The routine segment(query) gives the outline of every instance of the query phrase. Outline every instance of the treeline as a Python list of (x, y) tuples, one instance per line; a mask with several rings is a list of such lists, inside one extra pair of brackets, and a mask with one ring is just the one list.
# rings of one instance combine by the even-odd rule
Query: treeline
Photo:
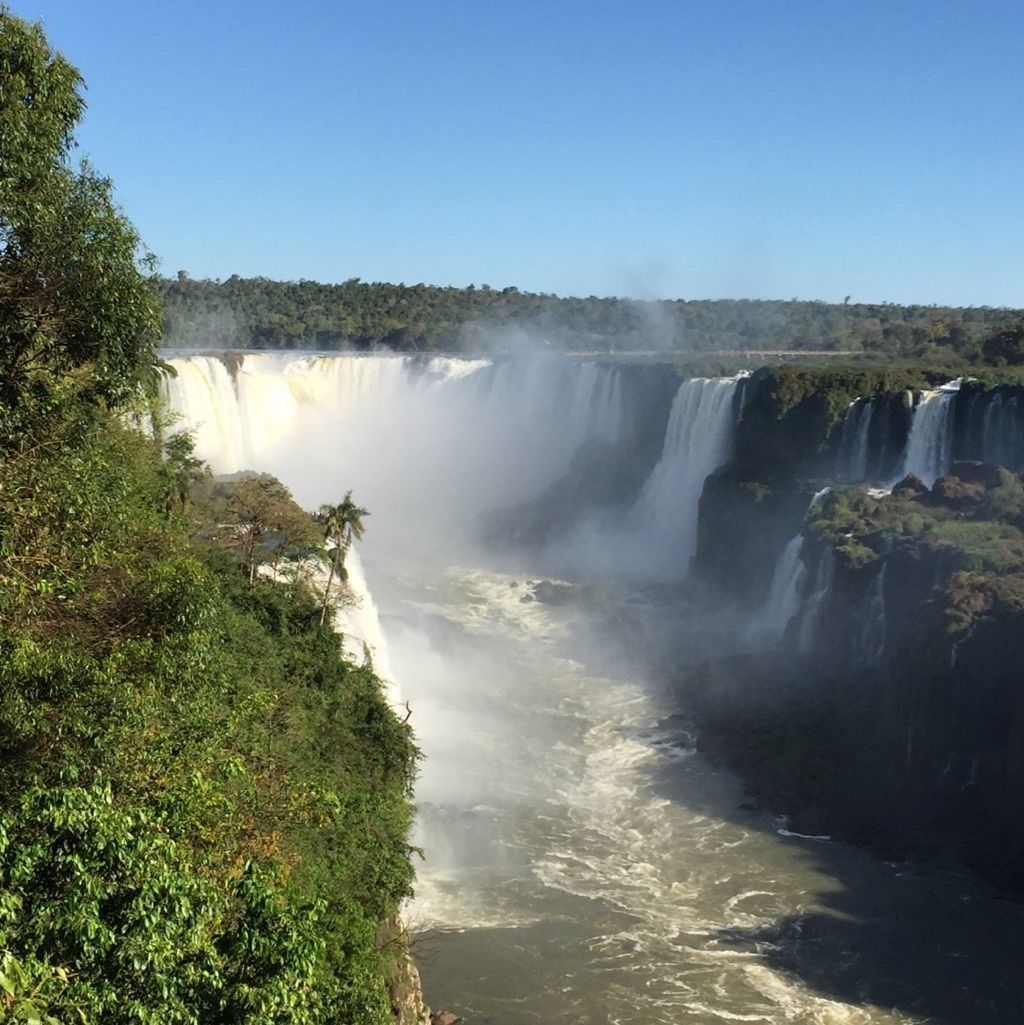
[[(159, 298), (137, 268), (138, 237), (112, 201), (109, 182), (70, 158), (82, 105), (79, 73), (50, 49), (42, 32), (0, 8), (0, 790), (0, 1021), (16, 1023), (142, 1025), (385, 1025), (393, 1020), (389, 982), (400, 953), (393, 916), (411, 887), (409, 798), (417, 754), (408, 724), (395, 717), (368, 660), (346, 660), (328, 614), (338, 599), (325, 582), (343, 575), (344, 551), (366, 513), (348, 497), (315, 523), (272, 478), (213, 483), (191, 451), (190, 439), (160, 421), (149, 435), (129, 426), (153, 412), (160, 317)], [(321, 555), (325, 533), (336, 540), (333, 558)]]
[(570, 298), (483, 286), (462, 288), (363, 282), (356, 278), (340, 284), (231, 277), (224, 281), (191, 279), (183, 270), (174, 278), (156, 278), (164, 302), (164, 344), (177, 348), (332, 349), (385, 347), (400, 351), (463, 352), (512, 348), (523, 343), (574, 351), (649, 351), (713, 353), (727, 351), (847, 351), (895, 358), (945, 361), (973, 358), (985, 337), (1018, 321), (1022, 311), (1003, 308), (744, 300), (683, 300), (650, 302), (613, 298)]

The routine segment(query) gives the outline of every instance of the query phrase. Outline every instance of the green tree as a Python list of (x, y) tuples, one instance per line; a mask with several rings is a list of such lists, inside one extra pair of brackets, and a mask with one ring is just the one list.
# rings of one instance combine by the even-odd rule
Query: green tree
[(194, 455), (194, 439), (188, 431), (179, 431), (162, 441), (163, 462), (161, 468), (165, 489), (163, 500), (165, 514), (170, 515), (176, 510), (184, 510), (192, 485), (203, 478), (209, 472), (205, 463)]
[(114, 202), (111, 182), (85, 162), (73, 163), (74, 132), (84, 110), (81, 76), (71, 64), (50, 48), (39, 24), (30, 25), (0, 6), (0, 400), (9, 409), (23, 404), (29, 393), (51, 396), (59, 379), (66, 395), (71, 372), (80, 371), (73, 389), (94, 400), (121, 401), (154, 371), (160, 323), (160, 299), (139, 269), (140, 238)]
[(230, 547), (237, 547), (247, 570), (250, 584), (254, 583), (258, 563), (272, 560), (276, 566), (286, 548), (312, 543), (315, 528), (308, 515), (296, 505), (289, 490), (278, 480), (271, 475), (248, 476), (230, 487), (227, 508), (234, 521), (227, 540)]
[(362, 519), (370, 514), (367, 509), (355, 505), (350, 489), (339, 504), (325, 504), (320, 507), (317, 518), (324, 528), (324, 538), (334, 542), (330, 571), (325, 591), (320, 622), (324, 624), (334, 578), (336, 574), (343, 583), (347, 579), (345, 559), (353, 540), (360, 540), (364, 535), (365, 527)]
[(995, 333), (986, 339), (981, 346), (982, 355), (985, 362), (994, 365), (1018, 365), (1024, 363), (1024, 320), (1013, 326)]

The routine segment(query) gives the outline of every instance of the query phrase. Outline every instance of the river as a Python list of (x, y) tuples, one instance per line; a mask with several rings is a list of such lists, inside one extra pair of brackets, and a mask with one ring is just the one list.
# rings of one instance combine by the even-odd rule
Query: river
[(458, 1011), (473, 1025), (705, 1025), (735, 1021), (824, 1025), (1011, 1025), (1024, 1020), (1019, 949), (1023, 912), (966, 874), (948, 867), (890, 864), (845, 844), (788, 835), (783, 821), (746, 803), (739, 781), (695, 752), (686, 719), (665, 684), (608, 637), (666, 615), (639, 593), (590, 593), (555, 604), (532, 601), (527, 579), (478, 569), (423, 573), (377, 565), (370, 572), (394, 667), (426, 757), (418, 787), (420, 878), (409, 917), (429, 1003)]

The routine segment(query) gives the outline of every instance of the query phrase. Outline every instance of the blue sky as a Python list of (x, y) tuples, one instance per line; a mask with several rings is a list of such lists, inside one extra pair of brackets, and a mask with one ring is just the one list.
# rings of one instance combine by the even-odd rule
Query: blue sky
[(43, 21), (52, 43), (82, 70), (89, 88), (81, 149), (117, 184), (119, 199), (168, 274), (184, 267), (194, 276), (379, 280), (505, 286), (563, 294), (701, 298), (789, 298), (1024, 306), (1024, 5), (1017, 2), (883, 2), (680, 0), (483, 0), (235, 2), (84, 0), (13, 0), (14, 14)]

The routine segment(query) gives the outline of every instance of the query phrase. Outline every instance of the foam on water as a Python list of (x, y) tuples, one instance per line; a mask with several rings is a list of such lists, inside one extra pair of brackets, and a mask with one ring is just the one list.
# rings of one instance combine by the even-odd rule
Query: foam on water
[[(505, 574), (454, 570), (424, 598), (408, 573), (402, 599), (387, 602), (389, 625), (406, 619), (395, 644), (396, 662), (423, 665), (424, 649), (432, 650), (443, 675), (447, 645), (476, 667), (476, 694), (456, 682), (447, 696), (458, 708), (432, 707), (427, 721), (421, 720), (417, 683), (410, 694), (427, 760), (422, 831), (427, 856), (410, 914), (451, 976), (446, 950), (461, 964), (474, 959), (465, 946), (478, 936), (486, 974), (515, 972), (523, 948), (541, 950), (522, 984), (537, 991), (531, 1001), (498, 996), (466, 978), (459, 1011), (511, 1023), (603, 1020), (648, 1025), (722, 1021), (808, 1022), (816, 1025), (910, 1023), (912, 1018), (862, 1011), (812, 995), (795, 979), (760, 964), (765, 947), (739, 951), (716, 937), (733, 930), (761, 930), (802, 906), (794, 881), (812, 889), (818, 881), (801, 864), (799, 839), (780, 846), (767, 828), (731, 824), (693, 798), (717, 787), (741, 799), (730, 777), (713, 774), (694, 753), (684, 729), (671, 727), (648, 682), (616, 665), (611, 673), (565, 655), (578, 647), (580, 623), (575, 610), (528, 600), (529, 585)], [(579, 995), (600, 987), (604, 1018), (580, 1017)], [(462, 796), (450, 781), (469, 776), (485, 783), (486, 804), (472, 785)], [(560, 993), (557, 980), (570, 973), (572, 993)], [(422, 686), (440, 701), (431, 672)], [(476, 841), (485, 836), (489, 855), (481, 859)], [(430, 962), (423, 967), (429, 989), (434, 977)], [(680, 792), (671, 781), (681, 776), (690, 781)], [(546, 940), (548, 928), (557, 930), (558, 942)], [(501, 709), (489, 719), (484, 708)]]

